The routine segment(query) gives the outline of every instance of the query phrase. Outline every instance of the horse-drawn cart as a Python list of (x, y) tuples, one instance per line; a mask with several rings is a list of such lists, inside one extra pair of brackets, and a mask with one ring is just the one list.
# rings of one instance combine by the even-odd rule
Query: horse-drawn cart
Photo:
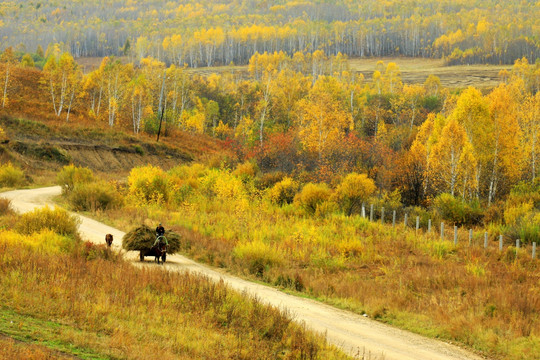
[(146, 256), (153, 256), (158, 263), (165, 262), (168, 254), (172, 254), (176, 252), (180, 249), (180, 236), (172, 231), (167, 231), (167, 237), (163, 236), (156, 237), (155, 233), (149, 226), (143, 225), (130, 231), (124, 236), (122, 246), (125, 250), (134, 251), (138, 251), (140, 261), (144, 261)]
[(167, 239), (163, 236), (158, 236), (154, 244), (151, 248), (139, 250), (139, 255), (140, 261), (144, 261), (145, 256), (154, 256), (158, 264), (160, 263), (160, 259), (165, 264), (167, 253), (168, 243)]

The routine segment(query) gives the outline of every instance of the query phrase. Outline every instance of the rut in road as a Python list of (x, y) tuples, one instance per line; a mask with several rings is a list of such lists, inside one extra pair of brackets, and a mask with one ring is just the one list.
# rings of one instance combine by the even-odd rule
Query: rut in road
[[(352, 356), (371, 359), (398, 360), (457, 360), (470, 359), (479, 360), (483, 358), (456, 346), (430, 339), (377, 322), (354, 313), (338, 309), (315, 301), (286, 294), (271, 287), (250, 282), (198, 263), (181, 255), (172, 255), (167, 257), (167, 263), (161, 268), (167, 271), (189, 271), (200, 274), (216, 281), (223, 281), (235, 290), (257, 297), (267, 304), (287, 310), (297, 322), (301, 322), (314, 331), (326, 334), (328, 341)], [(0, 195), (11, 200), (13, 208), (20, 212), (27, 212), (35, 208), (53, 204), (51, 199), (61, 193), (61, 187), (52, 187), (24, 190), (17, 190), (4, 193)], [(104, 243), (105, 234), (112, 234), (115, 240), (112, 246), (118, 249), (124, 232), (89, 218), (78, 215), (82, 221), (79, 230), (84, 239), (98, 243)], [(138, 261), (138, 252), (127, 252), (126, 256), (140, 266), (146, 266)]]

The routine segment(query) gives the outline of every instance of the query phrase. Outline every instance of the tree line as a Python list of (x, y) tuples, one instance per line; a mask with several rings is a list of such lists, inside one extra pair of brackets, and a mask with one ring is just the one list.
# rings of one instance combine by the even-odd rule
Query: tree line
[[(321, 50), (312, 54), (295, 53), (292, 57), (283, 52), (254, 54), (245, 72), (201, 75), (184, 67), (169, 66), (155, 58), (143, 58), (138, 66), (107, 57), (96, 70), (84, 75), (72, 56), (56, 47), (49, 53), (40, 78), (39, 90), (49, 99), (50, 111), (60, 119), (70, 122), (70, 114), (75, 113), (110, 127), (155, 135), (161, 126), (164, 135), (177, 129), (197, 134), (204, 134), (224, 140), (240, 159), (255, 159), (265, 172), (280, 171), (331, 183), (340, 176), (354, 171), (367, 173), (375, 182), (378, 189), (388, 194), (398, 191), (404, 204), (423, 205), (439, 193), (447, 193), (467, 201), (480, 201), (491, 204), (501, 199), (520, 181), (534, 181), (539, 176), (540, 102), (540, 65), (530, 65), (525, 58), (517, 60), (511, 72), (501, 71), (501, 84), (487, 93), (472, 87), (457, 91), (444, 88), (436, 76), (430, 75), (423, 84), (403, 84), (398, 64), (378, 61), (371, 80), (349, 70), (347, 56), (327, 56)], [(11, 90), (9, 73), (21, 67), (9, 47), (1, 56), (0, 83), (5, 84), (2, 105), (9, 108), (9, 100), (18, 94)]]
[(532, 2), (523, 2), (483, 0), (474, 1), (394, 0), (379, 2), (368, 1), (302, 2), (275, 1), (271, 3), (260, 0), (222, 2), (208, 1), (174, 3), (162, 0), (142, 1), (138, 0), (76, 1), (61, 0), (53, 2), (11, 0), (0, 3), (0, 48), (11, 46), (22, 52), (60, 42), (76, 57), (129, 55), (133, 62), (149, 56), (170, 64), (194, 67), (230, 64), (247, 64), (254, 53), (283, 51), (290, 56), (297, 52), (313, 52), (319, 50), (335, 55), (341, 53), (350, 56), (401, 56), (445, 58), (448, 64), (499, 63), (511, 64), (524, 56), (532, 62), (540, 56), (540, 45), (537, 31), (539, 4)]

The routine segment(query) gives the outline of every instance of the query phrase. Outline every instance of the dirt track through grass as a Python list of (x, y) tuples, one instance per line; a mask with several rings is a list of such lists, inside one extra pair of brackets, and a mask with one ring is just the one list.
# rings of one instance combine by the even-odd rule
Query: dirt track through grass
[[(170, 271), (189, 271), (203, 275), (216, 281), (223, 281), (235, 290), (257, 296), (265, 303), (288, 310), (296, 321), (305, 323), (307, 327), (322, 333), (326, 333), (329, 341), (353, 356), (368, 354), (370, 359), (401, 360), (410, 360), (435, 359), (439, 360), (462, 359), (479, 359), (481, 358), (458, 347), (400, 330), (347, 311), (340, 310), (312, 300), (297, 297), (283, 293), (271, 287), (253, 283), (227, 274), (222, 271), (199, 264), (181, 255), (171, 255), (163, 269)], [(51, 205), (51, 198), (60, 194), (60, 186), (53, 187), (5, 192), (2, 196), (11, 199), (14, 208), (21, 213), (47, 204)], [(82, 236), (88, 240), (103, 244), (105, 234), (112, 233), (116, 241), (112, 244), (118, 249), (124, 232), (80, 215), (82, 222), (80, 229)], [(135, 261), (138, 257), (138, 253), (130, 252), (125, 255)], [(139, 263), (134, 263), (143, 266), (158, 266), (149, 262)]]

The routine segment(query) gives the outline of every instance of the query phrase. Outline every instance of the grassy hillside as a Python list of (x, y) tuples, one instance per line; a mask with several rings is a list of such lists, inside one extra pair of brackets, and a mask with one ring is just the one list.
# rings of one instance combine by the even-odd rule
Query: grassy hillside
[(141, 134), (137, 136), (113, 129), (104, 124), (93, 121), (85, 114), (74, 111), (70, 121), (66, 123), (65, 118), (57, 118), (51, 110), (52, 106), (49, 99), (43, 91), (38, 91), (41, 72), (33, 69), (19, 69), (14, 74), (15, 91), (17, 95), (11, 99), (8, 108), (0, 110), (0, 127), (4, 130), (7, 141), (0, 144), (0, 158), (3, 163), (10, 161), (16, 163), (38, 178), (40, 173), (46, 173), (50, 170), (56, 171), (64, 165), (72, 163), (117, 177), (127, 174), (132, 167), (147, 164), (158, 164), (167, 169), (179, 164), (206, 157), (224, 150), (220, 141), (206, 136), (197, 136), (174, 129), (168, 129), (157, 143), (155, 136)]

